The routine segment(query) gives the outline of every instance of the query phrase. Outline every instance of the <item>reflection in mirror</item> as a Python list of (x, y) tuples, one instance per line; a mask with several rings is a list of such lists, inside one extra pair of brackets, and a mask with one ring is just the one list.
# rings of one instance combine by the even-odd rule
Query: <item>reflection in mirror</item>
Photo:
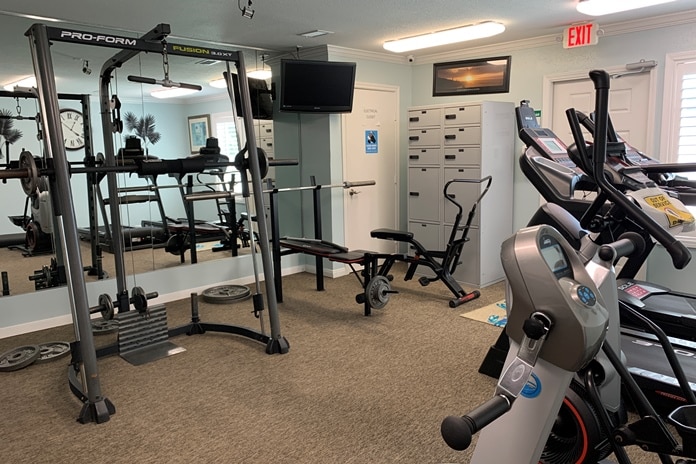
[[(71, 180), (87, 281), (114, 276), (114, 263), (108, 226), (112, 223), (109, 208), (110, 201), (118, 201), (126, 252), (124, 260), (129, 275), (190, 264), (193, 258), (200, 262), (248, 253), (253, 240), (247, 212), (240, 194), (234, 198), (187, 202), (184, 197), (192, 192), (226, 191), (240, 192), (240, 177), (233, 167), (216, 167), (205, 173), (181, 177), (175, 175), (146, 178), (124, 174), (118, 174), (119, 199), (109, 198), (105, 175), (91, 177), (92, 187), (86, 174), (73, 175)], [(213, 88), (208, 82), (222, 77), (226, 69), (224, 62), (175, 56), (163, 57), (157, 54), (140, 54), (115, 72), (110, 88), (112, 117), (121, 118), (123, 130), (110, 136), (120, 162), (128, 162), (128, 157), (141, 156), (169, 159), (193, 156), (210, 156), (232, 161), (244, 143), (244, 130), (234, 117), (227, 90)], [(16, 179), (5, 181), (2, 213), (11, 220), (0, 223), (0, 263), (13, 263), (0, 271), (8, 272), (9, 292), (13, 295), (58, 285), (66, 279), (61, 268), (62, 259), (51, 234), (48, 192), (39, 192), (29, 200)], [(77, 167), (92, 161), (103, 162), (104, 142), (98, 92), (100, 68), (119, 50), (56, 42), (51, 49), (58, 93), (82, 96), (89, 100), (85, 109), (79, 99), (60, 99), (60, 106), (66, 123), (63, 128), (69, 162)], [(0, 95), (0, 108), (7, 117), (0, 119), (1, 163), (17, 162), (21, 150), (26, 150), (43, 159), (44, 152), (40, 126), (31, 118), (39, 113), (36, 100), (30, 95), (19, 98), (8, 91)], [(33, 74), (28, 44), (19, 39), (34, 21), (13, 16), (0, 15), (3, 37), (22, 51), (6, 55), (7, 62), (17, 58), (18, 63), (7, 63), (0, 75), (2, 85)], [(267, 119), (255, 121), (258, 146), (265, 149), (268, 156), (273, 157), (273, 127), (267, 104), (259, 115)], [(185, 97), (161, 98), (161, 86), (145, 83), (154, 81), (160, 83), (168, 81), (201, 85), (201, 90)], [(253, 63), (258, 54), (252, 51), (246, 61)], [(85, 134), (80, 133), (81, 117), (85, 117)], [(40, 223), (42, 235), (34, 232)], [(89, 28), (69, 26), (82, 31)], [(191, 222), (197, 234), (191, 234)], [(28, 243), (28, 235), (37, 239)]]

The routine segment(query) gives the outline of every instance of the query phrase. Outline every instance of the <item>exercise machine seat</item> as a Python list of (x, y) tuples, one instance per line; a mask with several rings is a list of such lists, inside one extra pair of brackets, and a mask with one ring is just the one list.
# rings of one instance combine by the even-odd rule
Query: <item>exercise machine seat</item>
[(391, 240), (406, 242), (412, 242), (414, 237), (412, 232), (408, 231), (404, 231), (393, 229), (383, 228), (371, 230), (370, 234), (372, 238)]

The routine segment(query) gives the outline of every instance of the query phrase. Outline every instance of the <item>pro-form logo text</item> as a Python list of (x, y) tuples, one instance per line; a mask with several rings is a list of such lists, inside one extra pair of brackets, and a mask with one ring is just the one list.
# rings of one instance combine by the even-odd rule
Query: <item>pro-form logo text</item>
[(121, 45), (136, 46), (136, 40), (127, 38), (82, 32), (70, 31), (65, 31), (61, 31), (61, 38), (67, 38), (79, 40), (87, 42), (92, 42), (114, 44)]

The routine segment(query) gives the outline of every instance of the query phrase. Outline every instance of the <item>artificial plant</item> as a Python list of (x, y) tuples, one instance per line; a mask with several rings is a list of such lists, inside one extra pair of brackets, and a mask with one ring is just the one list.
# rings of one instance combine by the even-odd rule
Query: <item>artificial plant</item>
[(23, 135), (21, 131), (13, 128), (14, 124), (13, 115), (11, 111), (6, 109), (0, 109), (0, 139), (2, 139), (2, 143), (0, 145), (0, 160), (4, 157), (1, 147), (6, 146), (9, 151), (9, 145), (18, 141)]
[(129, 131), (134, 132), (136, 136), (142, 139), (144, 143), (144, 148), (147, 147), (148, 142), (154, 145), (159, 141), (161, 137), (160, 133), (155, 131), (155, 118), (152, 114), (147, 114), (142, 117), (137, 117), (133, 112), (127, 112), (125, 115), (125, 123), (126, 127)]

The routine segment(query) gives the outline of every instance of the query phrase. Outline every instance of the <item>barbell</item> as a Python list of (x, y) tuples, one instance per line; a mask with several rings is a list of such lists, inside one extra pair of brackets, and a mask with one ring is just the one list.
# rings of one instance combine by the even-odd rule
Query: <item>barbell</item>
[[(190, 173), (201, 172), (207, 169), (233, 166), (236, 164), (229, 162), (212, 162), (202, 157), (196, 157), (173, 159), (128, 159), (129, 163), (112, 166), (96, 166), (76, 167), (68, 166), (69, 174), (92, 173), (134, 173), (140, 176), (152, 176), (175, 173), (182, 175)], [(17, 168), (12, 168), (0, 170), (0, 180), (13, 179), (19, 179), (23, 190), (26, 195), (31, 195), (36, 192), (40, 184), (41, 177), (54, 175), (55, 170), (51, 165), (53, 160), (33, 156), (31, 152), (24, 150), (20, 154)], [(297, 161), (281, 160), (274, 160), (267, 163), (267, 165), (278, 165), (297, 164)]]
[[(109, 294), (104, 293), (98, 296), (98, 306), (90, 307), (89, 312), (90, 314), (101, 313), (104, 320), (112, 320), (115, 314), (115, 308), (119, 308), (119, 304), (118, 301), (114, 302)], [(133, 305), (136, 310), (142, 314), (147, 312), (148, 303), (147, 300), (158, 297), (158, 292), (145, 293), (141, 287), (135, 286), (131, 292), (131, 296), (128, 302)]]

